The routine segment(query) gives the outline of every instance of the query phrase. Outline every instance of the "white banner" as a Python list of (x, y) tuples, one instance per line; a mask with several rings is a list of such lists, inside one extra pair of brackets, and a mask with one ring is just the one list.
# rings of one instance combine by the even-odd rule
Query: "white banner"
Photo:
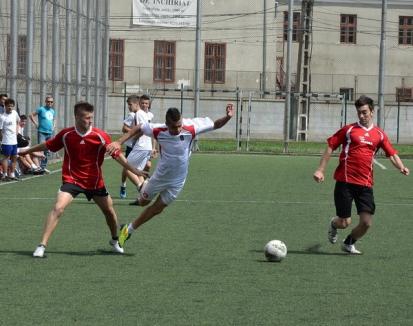
[(168, 27), (196, 27), (196, 18), (197, 0), (133, 0), (133, 25), (140, 25), (163, 26)]

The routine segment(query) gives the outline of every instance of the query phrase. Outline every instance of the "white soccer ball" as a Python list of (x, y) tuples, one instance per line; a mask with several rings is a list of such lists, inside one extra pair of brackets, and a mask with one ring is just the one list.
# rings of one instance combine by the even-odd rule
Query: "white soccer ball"
[(287, 253), (287, 247), (283, 241), (279, 240), (271, 240), (265, 245), (264, 250), (265, 255), (268, 261), (275, 262), (279, 262), (286, 257)]

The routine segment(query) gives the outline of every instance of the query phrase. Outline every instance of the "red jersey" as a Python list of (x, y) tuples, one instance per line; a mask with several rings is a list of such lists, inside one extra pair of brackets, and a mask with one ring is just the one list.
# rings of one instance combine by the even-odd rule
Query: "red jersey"
[[(111, 139), (109, 135), (100, 129), (92, 127), (83, 135), (74, 127), (62, 129), (55, 137), (46, 141), (46, 146), (51, 152), (56, 152), (64, 147), (65, 151), (62, 169), (62, 179), (63, 183), (73, 183), (84, 189), (98, 189), (104, 187), (104, 179), (103, 181), (101, 166), (103, 162), (106, 150), (106, 146), (111, 143)], [(120, 150), (112, 156), (116, 157), (120, 154)]]
[(391, 144), (386, 134), (379, 128), (373, 125), (367, 128), (357, 122), (343, 127), (327, 140), (329, 147), (334, 150), (342, 144), (342, 151), (339, 157), (339, 164), (334, 175), (335, 180), (338, 181), (370, 187), (374, 184), (373, 179), (373, 162), (375, 153), (381, 148), (385, 153), (387, 157), (398, 154)]

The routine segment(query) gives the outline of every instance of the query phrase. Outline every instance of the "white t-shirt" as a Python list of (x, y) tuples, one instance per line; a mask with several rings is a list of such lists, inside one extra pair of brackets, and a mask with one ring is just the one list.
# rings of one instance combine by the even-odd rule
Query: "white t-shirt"
[[(144, 134), (137, 140), (134, 146), (133, 150), (139, 150), (139, 151), (143, 150), (147, 151), (147, 150), (151, 151), (152, 149), (152, 141), (151, 137)], [(138, 110), (135, 115), (136, 125), (143, 125), (149, 123), (153, 118), (153, 114), (150, 112), (146, 112), (143, 110)]]
[(183, 119), (183, 124), (181, 132), (177, 135), (171, 135), (168, 130), (167, 126), (164, 124), (157, 124), (147, 123), (142, 126), (142, 130), (145, 135), (153, 137), (156, 139), (159, 145), (159, 160), (153, 176), (166, 182), (171, 181), (179, 184), (185, 181), (188, 170), (189, 158), (191, 154), (192, 142), (196, 135), (214, 130), (214, 122), (209, 118), (195, 118), (193, 119)]
[[(134, 126), (135, 124), (135, 112), (129, 112), (127, 116), (123, 122), (124, 124), (125, 125), (130, 128)], [(126, 140), (125, 145), (128, 147), (133, 147), (135, 142), (135, 139), (133, 138)]]
[(3, 137), (2, 144), (7, 145), (16, 145), (17, 143), (17, 126), (20, 120), (20, 118), (18, 114), (15, 110), (12, 110), (11, 113), (7, 114), (6, 112), (1, 115), (0, 116), (0, 128), (2, 131)]

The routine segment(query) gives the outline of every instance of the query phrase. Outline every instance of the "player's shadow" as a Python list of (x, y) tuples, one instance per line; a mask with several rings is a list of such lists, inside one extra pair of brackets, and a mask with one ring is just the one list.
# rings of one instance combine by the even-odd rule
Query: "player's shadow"
[[(322, 245), (318, 243), (310, 246), (302, 250), (292, 250), (288, 249), (287, 254), (288, 255), (318, 255), (337, 256), (347, 256), (349, 255), (343, 252), (329, 252), (322, 250)], [(253, 250), (251, 251), (263, 254), (264, 254), (262, 249), (260, 250)], [(260, 262), (269, 262), (265, 259), (260, 259), (262, 260), (257, 260)]]
[[(48, 254), (58, 255), (79, 256), (126, 256), (130, 257), (131, 256), (135, 256), (135, 254), (133, 253), (128, 253), (120, 254), (109, 250), (97, 249), (99, 250), (83, 251), (46, 251), (45, 253), (45, 257), (46, 259)], [(0, 255), (3, 254), (13, 254), (23, 256), (28, 256), (32, 257), (33, 253), (33, 251), (10, 251), (0, 250)]]

